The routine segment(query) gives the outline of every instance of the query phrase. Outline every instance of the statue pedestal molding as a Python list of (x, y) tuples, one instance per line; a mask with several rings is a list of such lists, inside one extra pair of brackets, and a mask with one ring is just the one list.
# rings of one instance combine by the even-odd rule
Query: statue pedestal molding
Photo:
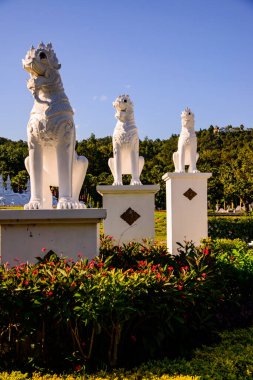
[(199, 244), (201, 239), (208, 236), (207, 194), (207, 180), (211, 177), (212, 173), (174, 173), (165, 173), (162, 178), (166, 183), (166, 198), (167, 220), (167, 248), (170, 253), (176, 254), (178, 246), (176, 242), (184, 243), (184, 241), (192, 241), (197, 244)]
[[(93, 258), (98, 254), (99, 244), (99, 222), (106, 217), (106, 210), (100, 209), (90, 209), (58, 210), (0, 210), (0, 247), (1, 263), (9, 262), (11, 266), (19, 263), (24, 262), (33, 263), (37, 261), (35, 257), (42, 256), (50, 250), (53, 250), (57, 255), (77, 259), (80, 255), (89, 259)], [(43, 247), (45, 249), (45, 253), (41, 252)]]
[(155, 235), (154, 221), (155, 195), (160, 189), (160, 185), (121, 185), (115, 186), (102, 185), (97, 186), (97, 190), (103, 197), (103, 208), (107, 210), (107, 217), (104, 223), (104, 233), (113, 237), (116, 244), (120, 244), (127, 243), (131, 241), (142, 242), (142, 239), (147, 238), (154, 239)]

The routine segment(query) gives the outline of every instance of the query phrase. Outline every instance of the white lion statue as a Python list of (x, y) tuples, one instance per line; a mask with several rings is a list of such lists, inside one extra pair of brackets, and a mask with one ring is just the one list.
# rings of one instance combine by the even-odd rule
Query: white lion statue
[(122, 185), (122, 174), (131, 174), (131, 185), (141, 185), (140, 177), (144, 164), (144, 158), (139, 156), (139, 140), (137, 126), (136, 128), (134, 117), (133, 103), (128, 95), (119, 95), (113, 103), (116, 110), (115, 116), (117, 120), (113, 135), (113, 156), (115, 157), (109, 159), (108, 163), (114, 178), (113, 185)]
[(187, 107), (181, 114), (182, 128), (178, 142), (178, 151), (173, 153), (173, 159), (175, 168), (175, 172), (181, 173), (185, 172), (185, 165), (189, 165), (188, 172), (194, 173), (198, 172), (196, 165), (199, 155), (197, 152), (197, 139), (194, 128), (194, 115), (192, 111)]
[(61, 66), (59, 63), (51, 43), (45, 45), (41, 42), (36, 50), (33, 46), (27, 53), (26, 56), (22, 61), (24, 69), (30, 74), (30, 78), (27, 83), (28, 89), (32, 92), (34, 99), (34, 105), (31, 112), (27, 128), (29, 155), (25, 160), (25, 164), (30, 176), (31, 188), (31, 197), (29, 202), (23, 207), (26, 209), (39, 209), (52, 208), (52, 195), (50, 190), (50, 186), (59, 186), (59, 198), (57, 206), (58, 209), (68, 209), (85, 208), (85, 205), (79, 201), (79, 195), (86, 173), (88, 165), (88, 160), (84, 157), (76, 155), (75, 148), (76, 138), (74, 121), (73, 120), (73, 111), (64, 90), (59, 71)]

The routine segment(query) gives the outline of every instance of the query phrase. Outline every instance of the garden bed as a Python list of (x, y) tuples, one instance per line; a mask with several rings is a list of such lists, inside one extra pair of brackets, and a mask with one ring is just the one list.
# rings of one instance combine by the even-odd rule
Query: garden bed
[(207, 344), (220, 340), (216, 331), (251, 325), (253, 318), (253, 252), (244, 242), (223, 240), (204, 242), (202, 247), (196, 248), (191, 242), (179, 248), (179, 255), (174, 257), (168, 254), (164, 246), (152, 246), (147, 243), (130, 243), (121, 247), (115, 246), (109, 238), (103, 238), (100, 251), (100, 256), (89, 262), (81, 257), (77, 262), (60, 258), (52, 252), (42, 253), (37, 264), (33, 265), (18, 262), (14, 268), (8, 268), (7, 264), (0, 267), (1, 284), (0, 291), (0, 345), (0, 366), (2, 370), (13, 368), (34, 371), (41, 368), (54, 371), (73, 371), (77, 369), (88, 371), (121, 367), (131, 368), (142, 362), (163, 357), (190, 356), (194, 347)]

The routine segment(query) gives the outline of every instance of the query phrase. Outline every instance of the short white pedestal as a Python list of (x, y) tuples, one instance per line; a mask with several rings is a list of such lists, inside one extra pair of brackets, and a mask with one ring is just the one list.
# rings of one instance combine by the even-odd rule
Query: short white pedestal
[(104, 234), (112, 236), (117, 244), (127, 243), (131, 241), (142, 242), (142, 239), (147, 238), (154, 239), (155, 235), (154, 223), (155, 195), (160, 189), (160, 185), (142, 185), (136, 186), (132, 185), (112, 186), (97, 186), (97, 190), (103, 197), (103, 208), (107, 210), (107, 217), (104, 223)]
[(45, 252), (52, 250), (58, 255), (66, 256), (76, 259), (81, 255), (89, 259), (93, 258), (98, 254), (99, 244), (99, 222), (106, 217), (106, 210), (100, 209), (85, 209), (77, 210), (0, 210), (0, 228), (1, 232), (0, 239), (0, 248), (1, 262), (4, 263), (8, 261), (11, 265), (17, 265), (17, 259), (21, 262), (36, 262), (35, 257), (39, 256), (43, 257), (42, 248), (45, 248)]
[(197, 244), (199, 244), (201, 239), (207, 237), (208, 233), (207, 195), (207, 180), (211, 177), (212, 173), (167, 173), (162, 177), (166, 184), (166, 198), (167, 220), (167, 243), (168, 251), (174, 254), (177, 254), (177, 242), (184, 243), (184, 241), (192, 241)]

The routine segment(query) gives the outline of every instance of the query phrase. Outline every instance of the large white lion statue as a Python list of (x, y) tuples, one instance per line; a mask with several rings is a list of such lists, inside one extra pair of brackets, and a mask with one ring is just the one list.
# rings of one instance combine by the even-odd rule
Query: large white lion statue
[(175, 172), (181, 173), (185, 172), (185, 165), (189, 165), (188, 172), (194, 173), (198, 172), (196, 165), (199, 155), (197, 152), (197, 139), (194, 128), (194, 115), (192, 111), (187, 107), (181, 114), (182, 127), (180, 135), (178, 142), (178, 151), (173, 153), (173, 159), (175, 168)]
[(113, 158), (109, 159), (108, 163), (114, 178), (113, 185), (122, 185), (122, 174), (131, 174), (131, 185), (141, 185), (140, 177), (144, 164), (144, 158), (139, 156), (139, 142), (138, 131), (135, 123), (133, 105), (132, 101), (128, 95), (119, 95), (113, 103), (116, 110), (115, 116), (117, 120), (113, 135)]
[(46, 45), (41, 42), (36, 50), (33, 46), (27, 53), (26, 56), (22, 61), (24, 69), (30, 74), (30, 78), (27, 83), (28, 89), (32, 92), (34, 99), (34, 105), (31, 112), (27, 128), (29, 155), (25, 160), (25, 164), (30, 176), (31, 188), (31, 197), (29, 202), (23, 207), (26, 209), (39, 209), (52, 208), (52, 195), (50, 190), (50, 186), (59, 186), (59, 198), (57, 206), (58, 209), (68, 209), (85, 208), (85, 205), (79, 201), (79, 195), (86, 173), (88, 165), (88, 160), (84, 157), (76, 155), (75, 148), (76, 138), (74, 121), (73, 120), (73, 111), (64, 90), (59, 71), (61, 66), (59, 63), (51, 43)]

